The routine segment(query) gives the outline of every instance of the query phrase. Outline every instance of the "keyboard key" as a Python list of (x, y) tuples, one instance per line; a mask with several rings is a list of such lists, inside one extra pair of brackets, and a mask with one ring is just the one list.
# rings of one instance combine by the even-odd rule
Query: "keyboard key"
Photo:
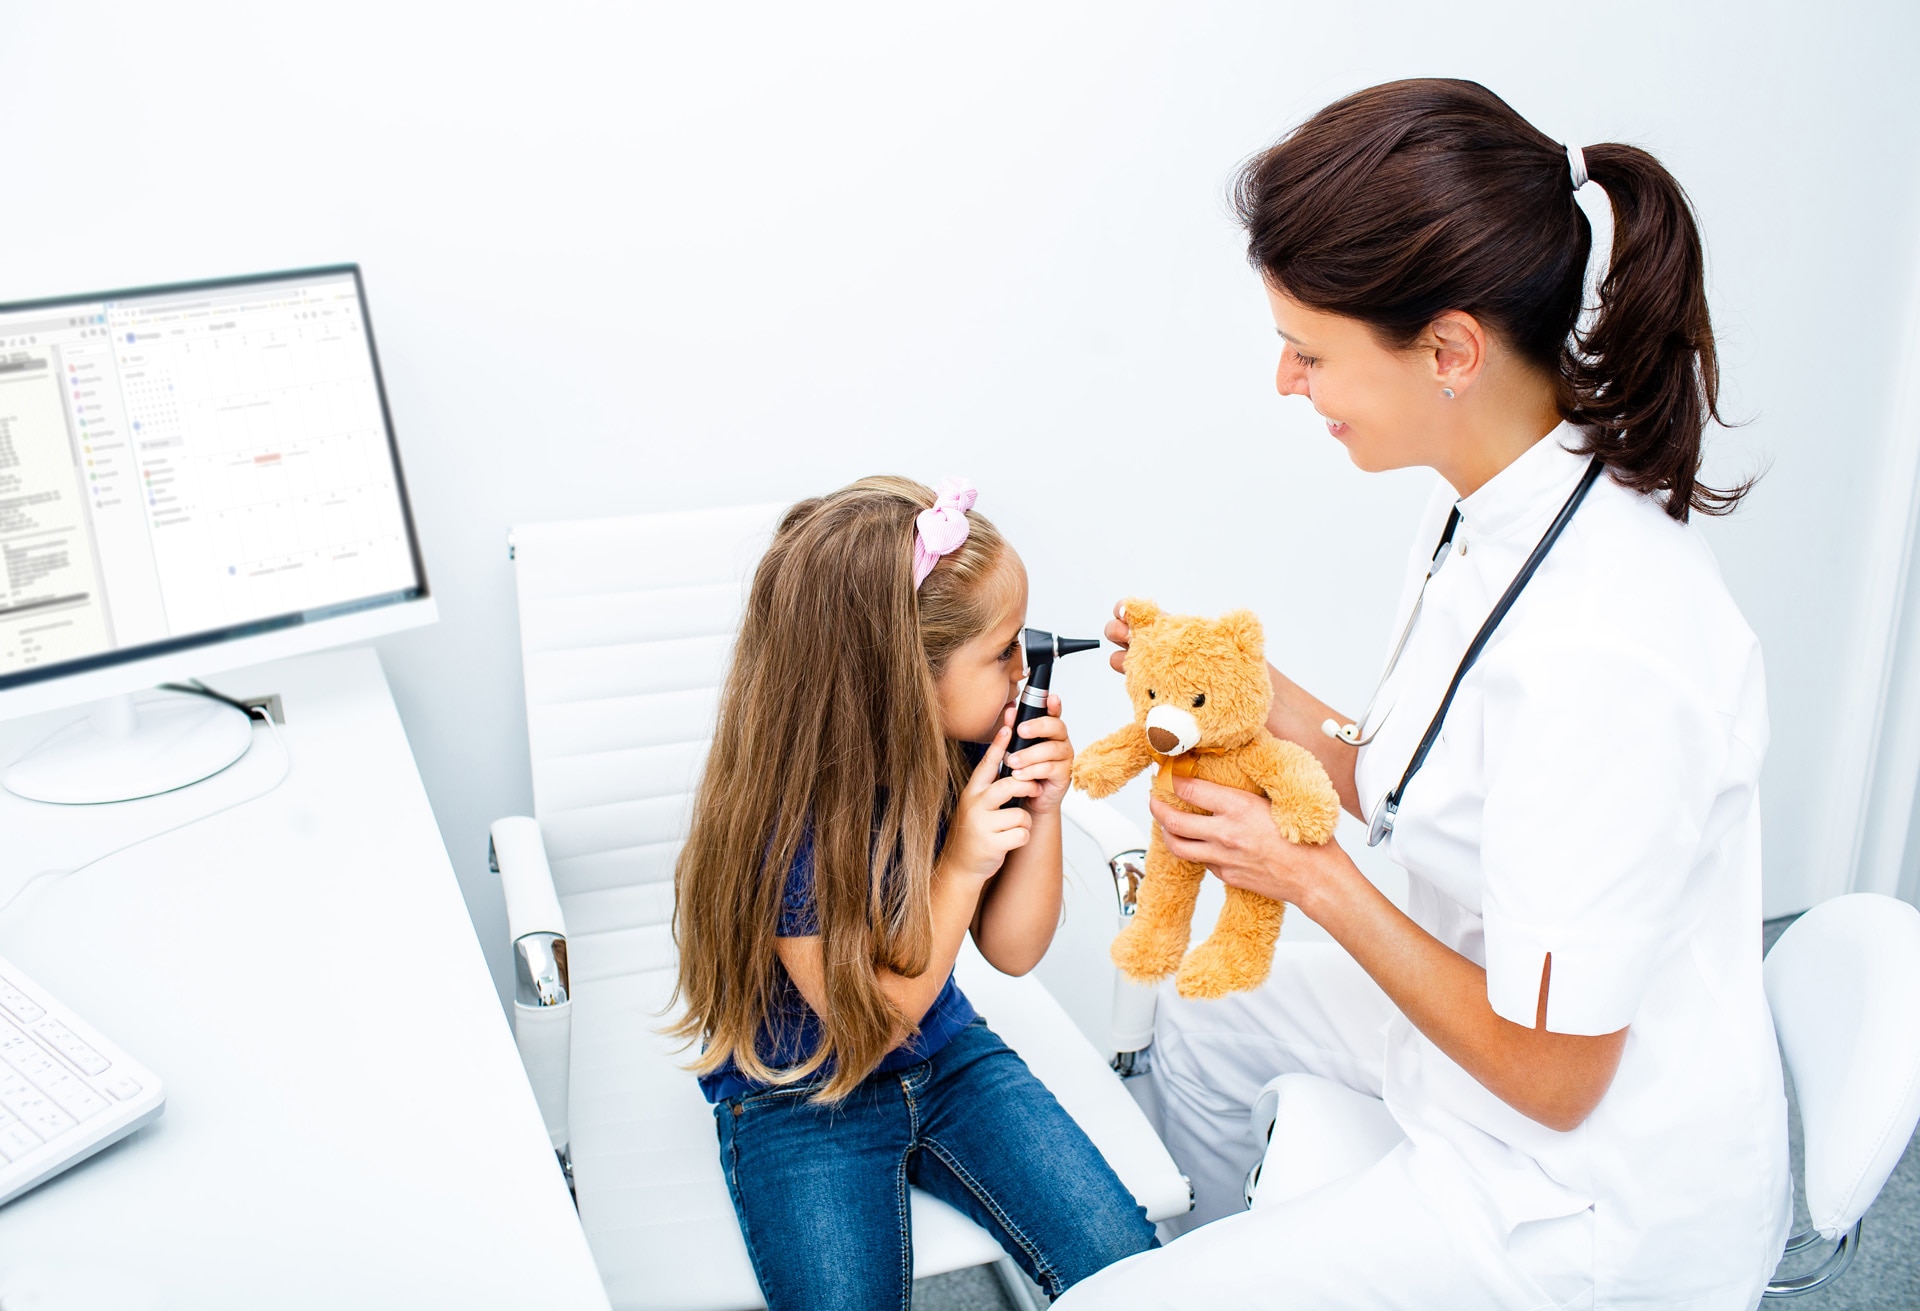
[(104, 1089), (117, 1100), (125, 1101), (136, 1097), (141, 1092), (141, 1085), (131, 1077), (122, 1076), (106, 1084)]
[(9, 1012), (24, 1022), (30, 1023), (40, 1019), (46, 1012), (24, 994), (4, 982), (0, 982), (0, 1008)]
[(41, 1091), (77, 1121), (82, 1121), (107, 1108), (107, 1102), (75, 1076), (63, 1071), (41, 1085)]
[(50, 1139), (59, 1133), (74, 1126), (75, 1120), (37, 1090), (9, 1091), (5, 1083), (0, 1083), (0, 1103), (43, 1138)]
[(56, 1075), (65, 1073), (61, 1066), (46, 1051), (35, 1044), (26, 1044), (26, 1048), (0, 1053), (0, 1057), (14, 1070), (36, 1084), (43, 1084)]
[(10, 1070), (0, 1069), (0, 1108), (10, 1108), (17, 1099), (32, 1095), (37, 1095), (37, 1091), (24, 1077)]
[(17, 1119), (7, 1115), (0, 1123), (0, 1154), (9, 1160), (18, 1160), (41, 1145), (41, 1139)]
[(45, 1039), (57, 1050), (70, 1059), (87, 1074), (97, 1076), (108, 1068), (109, 1062), (87, 1043), (58, 1021), (49, 1017), (43, 1019), (34, 1025), (35, 1032)]

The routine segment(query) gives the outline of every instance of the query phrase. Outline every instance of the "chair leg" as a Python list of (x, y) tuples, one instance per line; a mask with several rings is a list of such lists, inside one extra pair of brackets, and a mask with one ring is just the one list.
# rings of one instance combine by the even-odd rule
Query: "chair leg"
[[(1847, 1269), (1857, 1254), (1861, 1238), (1863, 1221), (1859, 1221), (1849, 1232), (1842, 1235), (1825, 1261), (1816, 1269), (1798, 1277), (1774, 1280), (1767, 1285), (1762, 1298), (1773, 1299), (1799, 1296), (1813, 1291), (1832, 1281)], [(1789, 1243), (1786, 1250), (1791, 1253), (1814, 1245), (1811, 1240), (1818, 1235), (1797, 1235)]]
[(1002, 1256), (992, 1267), (1003, 1287), (1011, 1304), (1019, 1311), (1043, 1311), (1041, 1304), (1035, 1297), (1031, 1286), (1018, 1266), (1009, 1256)]
[(571, 1199), (578, 1214), (579, 1206), (569, 1143), (556, 1149), (555, 1154)]

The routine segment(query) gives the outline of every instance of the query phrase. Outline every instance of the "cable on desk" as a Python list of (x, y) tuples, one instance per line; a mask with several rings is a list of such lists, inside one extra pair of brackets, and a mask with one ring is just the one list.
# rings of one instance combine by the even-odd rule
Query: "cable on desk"
[(183, 683), (165, 683), (159, 685), (160, 690), (172, 691), (185, 694), (199, 696), (226, 704), (252, 717), (252, 708), (243, 702), (212, 689), (197, 679), (190, 679)]
[[(290, 752), (271, 717), (263, 707), (249, 708), (204, 686), (162, 685), (167, 688), (226, 702), (264, 723), (282, 756), (281, 771), (272, 783), (260, 791), (131, 841), (66, 869), (44, 869), (24, 880), (0, 905), (0, 915), (4, 913), (31, 888), (43, 880), (57, 881), (145, 843), (178, 831), (265, 797), (284, 783), (291, 773)], [(247, 754), (253, 750), (250, 743)]]

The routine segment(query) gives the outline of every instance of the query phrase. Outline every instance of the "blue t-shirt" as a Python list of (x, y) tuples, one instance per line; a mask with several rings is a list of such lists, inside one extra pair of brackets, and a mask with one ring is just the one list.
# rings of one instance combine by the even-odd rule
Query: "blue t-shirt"
[[(778, 961), (770, 1005), (755, 1042), (760, 1058), (775, 1069), (798, 1064), (819, 1045), (822, 1032), (820, 1021)], [(940, 992), (920, 1022), (918, 1033), (883, 1056), (874, 1073), (899, 1070), (926, 1060), (946, 1046), (977, 1014), (950, 974)], [(819, 931), (814, 892), (814, 856), (811, 830), (805, 833), (786, 874), (778, 937), (815, 937)], [(698, 1080), (708, 1100), (713, 1103), (768, 1087), (744, 1076), (731, 1060)], [(968, 744), (968, 756), (976, 765), (983, 748)], [(829, 1075), (835, 1065), (830, 1057), (818, 1074)], [(941, 824), (940, 845), (944, 843), (945, 825)]]

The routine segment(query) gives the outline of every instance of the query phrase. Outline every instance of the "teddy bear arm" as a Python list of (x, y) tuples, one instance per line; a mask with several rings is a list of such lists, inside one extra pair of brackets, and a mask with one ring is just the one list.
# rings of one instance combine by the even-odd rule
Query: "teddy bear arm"
[(1300, 745), (1263, 735), (1241, 764), (1270, 800), (1276, 825), (1290, 840), (1310, 845), (1320, 845), (1333, 837), (1340, 811), (1338, 796), (1320, 761)]
[(1072, 771), (1073, 784), (1097, 799), (1111, 795), (1149, 766), (1153, 757), (1143, 729), (1137, 722), (1126, 726), (1084, 748), (1077, 756)]

